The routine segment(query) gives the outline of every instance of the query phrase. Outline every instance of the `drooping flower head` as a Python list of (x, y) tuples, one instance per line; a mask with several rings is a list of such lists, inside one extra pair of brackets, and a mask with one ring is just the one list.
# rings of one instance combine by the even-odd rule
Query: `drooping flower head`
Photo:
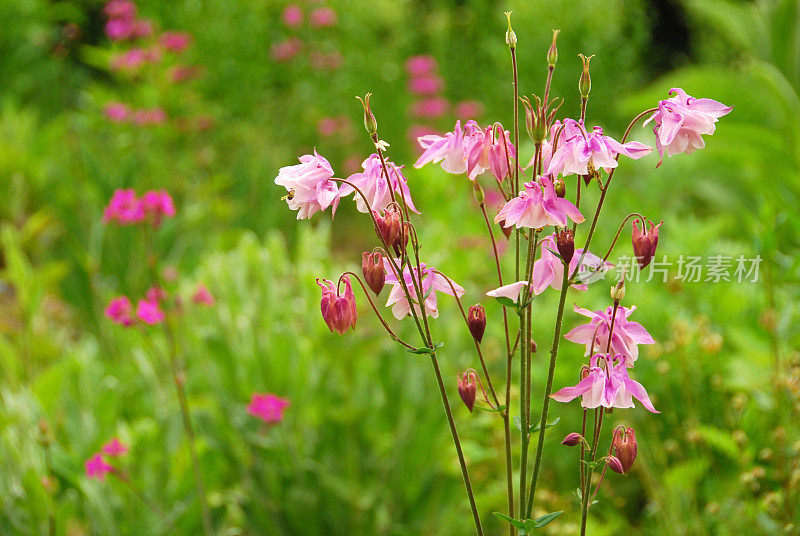
[(97, 453), (85, 461), (85, 471), (88, 478), (94, 478), (101, 481), (105, 479), (106, 474), (114, 471), (114, 467), (108, 464), (100, 453)]
[(652, 222), (648, 220), (650, 227), (649, 231), (643, 223), (642, 230), (639, 229), (638, 220), (634, 220), (632, 230), (632, 242), (634, 254), (639, 265), (640, 269), (644, 269), (651, 261), (655, 254), (659, 236), (659, 229), (663, 221), (654, 226)]
[(515, 150), (508, 131), (502, 129), (502, 125), (498, 126), (502, 134), (495, 136), (495, 125), (481, 129), (474, 120), (466, 123), (475, 127), (470, 129), (473, 133), (465, 138), (465, 153), (467, 157), (467, 168), (469, 180), (474, 180), (480, 174), (489, 170), (500, 184), (509, 175), (509, 161), (515, 157)]
[[(445, 133), (443, 137), (435, 134), (418, 137), (418, 143), (424, 151), (414, 165), (417, 169), (431, 162), (435, 164), (441, 162), (441, 166), (446, 172), (454, 174), (462, 174), (467, 172), (467, 157), (464, 140), (465, 136), (460, 120), (456, 120), (454, 131)], [(467, 136), (475, 133), (475, 127), (468, 124)]]
[[(424, 263), (420, 263), (421, 275), (422, 279), (421, 283), (424, 302), (425, 314), (434, 318), (438, 318), (437, 298), (436, 291), (451, 295), (464, 296), (465, 290), (454, 282), (452, 288), (446, 278)], [(411, 313), (411, 306), (389, 260), (384, 258), (384, 264), (386, 272), (385, 283), (392, 286), (385, 306), (392, 307), (392, 312), (396, 319), (401, 319)], [(417, 279), (417, 267), (410, 268), (407, 264), (403, 270), (403, 277), (416, 312), (420, 315), (419, 299), (412, 278)], [(395, 259), (396, 265), (401, 266), (400, 259)]]
[(690, 153), (705, 146), (702, 135), (712, 135), (715, 130), (715, 124), (719, 118), (729, 113), (733, 109), (713, 99), (703, 98), (698, 99), (688, 95), (680, 88), (672, 88), (668, 94), (675, 96), (659, 102), (658, 110), (649, 118), (645, 121), (645, 125), (651, 121), (655, 122), (654, 131), (656, 138), (656, 148), (660, 156), (657, 167), (661, 165), (665, 152), (669, 157), (679, 153)]
[(290, 404), (289, 400), (270, 393), (253, 393), (250, 402), (247, 407), (247, 412), (251, 415), (260, 419), (268, 424), (273, 424), (281, 422), (284, 417), (284, 413), (286, 409)]
[[(378, 154), (372, 154), (362, 164), (363, 171), (351, 175), (346, 179), (357, 187), (366, 197), (367, 204), (360, 194), (349, 184), (343, 184), (339, 189), (339, 198), (344, 197), (353, 193), (356, 204), (357, 210), (363, 213), (368, 213), (368, 205), (374, 211), (382, 211), (392, 202), (392, 198), (380, 158)], [(399, 166), (388, 160), (385, 160), (387, 170), (392, 189), (395, 193), (395, 200), (399, 203), (404, 200), (409, 209), (419, 214), (413, 203), (407, 183), (407, 179), (402, 172), (403, 166)]]
[(281, 168), (274, 182), (279, 185), (285, 187), (288, 192), (286, 199), (290, 209), (298, 211), (297, 219), (309, 218), (318, 211), (323, 211), (332, 205), (334, 215), (339, 202), (339, 190), (336, 183), (332, 180), (334, 173), (328, 160), (318, 154), (315, 149), (314, 155), (304, 155), (299, 158), (300, 164)]
[(120, 441), (117, 437), (114, 437), (102, 446), (102, 452), (108, 456), (117, 457), (121, 456), (128, 451), (128, 447)]
[(519, 281), (514, 283), (508, 284), (492, 290), (486, 293), (487, 296), (495, 298), (504, 298), (516, 303), (520, 302), (522, 291), (529, 286), (527, 281)]
[(477, 375), (472, 369), (458, 374), (458, 389), (460, 397), (470, 412), (473, 411), (477, 393)]
[[(614, 319), (614, 328), (611, 342), (610, 351), (616, 354), (624, 355), (627, 366), (632, 367), (638, 356), (638, 344), (654, 344), (654, 340), (641, 324), (627, 319), (636, 310), (636, 306), (629, 307), (619, 306)], [(603, 311), (590, 311), (575, 305), (574, 311), (592, 319), (589, 323), (580, 325), (566, 334), (565, 338), (573, 342), (586, 345), (586, 355), (592, 354), (595, 347), (604, 352), (608, 344), (609, 329), (613, 312), (612, 305)]]
[(525, 184), (525, 190), (505, 204), (494, 219), (496, 223), (503, 221), (504, 227), (516, 226), (518, 228), (524, 227), (537, 229), (547, 226), (566, 226), (569, 219), (577, 223), (582, 223), (585, 219), (578, 209), (568, 200), (557, 196), (551, 179), (545, 176), (540, 178), (539, 182), (531, 181)]
[[(560, 290), (562, 286), (564, 273), (564, 265), (554, 252), (559, 251), (555, 233), (542, 239), (540, 257), (535, 261), (532, 274), (532, 292), (537, 295), (542, 293), (546, 288), (551, 287), (556, 290)], [(586, 291), (588, 283), (602, 279), (603, 275), (614, 265), (589, 252), (584, 253), (583, 248), (577, 248), (574, 252), (569, 263), (569, 274), (575, 273), (575, 283), (571, 286), (577, 290)]]
[(105, 310), (105, 315), (115, 323), (122, 325), (126, 327), (131, 326), (134, 322), (132, 305), (128, 297), (124, 296), (118, 296), (111, 300)]
[(321, 309), (323, 318), (331, 331), (343, 334), (350, 328), (355, 329), (357, 318), (357, 309), (354, 295), (350, 281), (349, 276), (345, 275), (341, 280), (344, 284), (345, 288), (344, 292), (340, 294), (337, 290), (332, 281), (325, 279), (321, 280), (317, 279), (317, 284), (322, 288)]
[(621, 425), (615, 429), (612, 441), (612, 447), (617, 458), (620, 460), (624, 473), (627, 473), (632, 467), (638, 452), (638, 448), (634, 428), (627, 428)]

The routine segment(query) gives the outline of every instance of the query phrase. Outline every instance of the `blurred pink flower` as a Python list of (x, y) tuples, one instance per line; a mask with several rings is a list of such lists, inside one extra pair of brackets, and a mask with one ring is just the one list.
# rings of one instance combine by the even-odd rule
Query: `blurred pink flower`
[(110, 19), (131, 19), (135, 18), (137, 11), (136, 5), (131, 0), (111, 0), (106, 3), (103, 9), (103, 13)]
[(103, 482), (107, 473), (114, 471), (114, 467), (105, 462), (105, 461), (100, 453), (96, 453), (85, 462), (85, 471), (88, 478), (94, 478)]
[[(373, 153), (362, 163), (363, 171), (348, 176), (347, 180), (357, 187), (366, 197), (367, 204), (359, 193), (349, 184), (342, 184), (339, 190), (339, 196), (343, 197), (353, 193), (356, 204), (357, 210), (363, 213), (368, 213), (370, 209), (374, 211), (383, 211), (392, 201), (391, 195), (380, 158), (377, 154)], [(404, 201), (410, 210), (419, 213), (414, 206), (407, 183), (407, 179), (402, 172), (403, 166), (398, 166), (389, 160), (385, 160), (386, 167), (389, 177), (392, 190), (396, 193), (395, 197), (397, 202)]]
[(164, 311), (160, 309), (158, 301), (146, 299), (140, 299), (137, 305), (136, 316), (142, 321), (149, 325), (159, 324), (165, 320), (165, 315)]
[(247, 412), (251, 415), (256, 417), (268, 424), (273, 424), (281, 422), (284, 417), (284, 412), (290, 404), (289, 400), (269, 393), (262, 394), (253, 392), (251, 400), (247, 407)]
[(178, 53), (182, 52), (190, 46), (193, 40), (192, 35), (186, 32), (164, 32), (159, 38), (159, 43), (162, 48), (168, 51)]
[(152, 22), (148, 19), (140, 19), (133, 22), (132, 37), (141, 38), (148, 37), (153, 34), (153, 26)]
[(127, 296), (120, 296), (112, 299), (109, 303), (105, 310), (105, 315), (115, 323), (128, 327), (132, 325), (134, 320), (132, 315), (133, 313), (133, 307)]
[(331, 136), (335, 134), (339, 129), (340, 125), (339, 119), (331, 117), (325, 117), (320, 119), (317, 126), (318, 131), (321, 136)]
[(145, 299), (152, 302), (158, 302), (163, 300), (167, 298), (167, 294), (165, 290), (161, 288), (156, 286), (152, 286), (146, 291), (145, 295)]
[(166, 113), (162, 108), (154, 108), (152, 109), (143, 109), (135, 111), (133, 115), (133, 119), (134, 123), (141, 126), (154, 125), (160, 124), (166, 121), (167, 118)]
[(361, 168), (361, 155), (357, 154), (352, 154), (347, 157), (342, 165), (342, 167), (345, 173), (350, 174), (358, 172)]
[[(614, 319), (614, 328), (610, 348), (611, 352), (625, 356), (627, 366), (632, 367), (638, 356), (638, 344), (655, 344), (654, 340), (642, 325), (637, 322), (628, 320), (629, 316), (636, 310), (636, 306), (629, 307), (619, 306)], [(575, 306), (574, 311), (591, 319), (590, 323), (579, 325), (564, 336), (568, 340), (581, 344), (585, 344), (587, 356), (598, 348), (603, 352), (608, 345), (609, 328), (614, 307), (610, 306), (603, 311), (592, 311)]]
[(156, 227), (160, 225), (161, 221), (165, 218), (170, 218), (174, 217), (176, 213), (173, 200), (166, 190), (162, 189), (157, 191), (152, 190), (147, 192), (142, 196), (141, 201), (142, 209), (147, 217), (148, 215)]
[(104, 210), (103, 221), (105, 223), (113, 222), (119, 225), (129, 225), (143, 221), (145, 214), (134, 189), (116, 189), (107, 206)]
[(104, 29), (106, 36), (113, 41), (120, 41), (128, 39), (134, 34), (135, 21), (128, 19), (118, 18), (120, 19), (111, 19), (106, 22)]
[(110, 102), (105, 105), (104, 110), (105, 117), (114, 122), (123, 122), (127, 120), (131, 112), (125, 104), (118, 102)]
[(325, 53), (317, 51), (313, 51), (309, 56), (309, 63), (314, 70), (335, 70), (342, 66), (343, 58), (337, 50), (329, 53)]
[(515, 224), (517, 228), (525, 227), (530, 228), (540, 228), (551, 225), (556, 226), (566, 226), (569, 219), (579, 224), (585, 219), (578, 209), (567, 199), (558, 197), (555, 192), (552, 181), (547, 177), (540, 177), (541, 185), (534, 180), (524, 184), (525, 190), (521, 192), (518, 197), (513, 198), (506, 203), (494, 219), (495, 223), (504, 222), (503, 227), (510, 227)]
[(312, 27), (317, 28), (330, 27), (335, 25), (338, 19), (336, 11), (329, 7), (321, 7), (313, 10), (310, 14), (309, 20)]
[(411, 76), (416, 77), (430, 75), (437, 66), (437, 62), (431, 55), (419, 55), (410, 57), (406, 62), (406, 69)]
[(445, 99), (441, 97), (429, 97), (414, 103), (412, 110), (412, 114), (416, 117), (431, 119), (439, 118), (445, 114), (449, 107), (449, 102)]
[(289, 28), (296, 29), (303, 23), (303, 10), (298, 4), (288, 4), (282, 12), (281, 17), (283, 24)]
[(649, 118), (645, 121), (645, 125), (651, 121), (655, 121), (654, 132), (656, 136), (656, 148), (661, 158), (656, 167), (661, 165), (665, 153), (669, 156), (684, 152), (688, 154), (706, 146), (701, 135), (712, 135), (715, 131), (715, 124), (719, 118), (729, 113), (733, 109), (713, 99), (703, 98), (697, 99), (688, 95), (680, 88), (672, 88), (668, 94), (676, 96), (659, 102), (658, 110)]
[(199, 283), (192, 297), (193, 303), (200, 305), (209, 306), (209, 307), (214, 305), (216, 301), (213, 296), (203, 283)]
[(303, 50), (303, 43), (298, 37), (291, 37), (286, 40), (272, 45), (270, 49), (270, 55), (273, 60), (277, 62), (285, 62), (297, 56)]
[(199, 78), (203, 75), (203, 70), (201, 67), (194, 65), (176, 65), (169, 70), (169, 77), (172, 82), (178, 83)]
[[(409, 127), (408, 136), (410, 140), (414, 146), (418, 146), (418, 140), (420, 137), (427, 136), (434, 134), (437, 134), (437, 131), (430, 127), (425, 125), (416, 124)], [(416, 148), (420, 149), (419, 147)]]
[(443, 81), (439, 76), (425, 75), (426, 76), (411, 78), (408, 83), (408, 91), (413, 94), (420, 95), (429, 95), (438, 93), (443, 87)]
[[(465, 290), (454, 282), (452, 289), (447, 279), (432, 268), (427, 267), (425, 263), (420, 263), (425, 314), (434, 318), (438, 318), (437, 291), (453, 296), (455, 292), (460, 297), (464, 295)], [(385, 283), (392, 286), (385, 306), (392, 307), (392, 312), (396, 319), (401, 319), (411, 313), (411, 307), (389, 259), (384, 257), (384, 267), (386, 271)], [(407, 286), (416, 311), (420, 313), (419, 299), (412, 283), (412, 272), (414, 280), (418, 277), (416, 267), (410, 269), (407, 263), (403, 271), (403, 277)], [(400, 259), (396, 259), (396, 265), (401, 266)]]
[(314, 155), (304, 155), (299, 158), (300, 164), (281, 168), (278, 175), (273, 182), (280, 186), (284, 186), (289, 193), (285, 198), (291, 210), (298, 210), (297, 219), (307, 219), (317, 212), (322, 211), (331, 206), (334, 215), (339, 202), (339, 189), (336, 183), (332, 180), (334, 173), (328, 160), (318, 154), (315, 149)]
[(455, 113), (456, 117), (462, 118), (475, 119), (482, 115), (485, 107), (480, 102), (472, 100), (468, 100), (457, 103), (455, 107)]
[(114, 437), (105, 444), (104, 444), (102, 448), (102, 452), (109, 456), (116, 457), (120, 456), (124, 454), (128, 451), (128, 447), (121, 442), (117, 437)]

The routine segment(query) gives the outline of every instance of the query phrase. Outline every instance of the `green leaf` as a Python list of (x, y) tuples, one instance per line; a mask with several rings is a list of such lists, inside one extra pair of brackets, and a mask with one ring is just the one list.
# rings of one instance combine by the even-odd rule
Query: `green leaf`
[(504, 405), (500, 405), (496, 408), (487, 407), (479, 405), (476, 405), (475, 407), (484, 411), (490, 412), (494, 412), (499, 413), (505, 410), (506, 406)]
[[(556, 417), (553, 421), (547, 424), (546, 423), (545, 429), (548, 429), (557, 425), (560, 421), (560, 417)], [(538, 420), (530, 426), (530, 432), (533, 432), (539, 430), (540, 426), (540, 419), (536, 419)]]
[(536, 528), (542, 527), (548, 524), (563, 513), (563, 511), (558, 511), (552, 513), (546, 514), (537, 518), (533, 521)]
[[(492, 512), (496, 517), (502, 520), (509, 522), (513, 526), (521, 531), (526, 531), (526, 525), (525, 521), (519, 520), (511, 517), (507, 515), (500, 512)], [(524, 532), (521, 533), (524, 534)]]
[(425, 347), (412, 349), (407, 349), (408, 352), (413, 354), (422, 355), (424, 354), (431, 355), (435, 352), (440, 348), (444, 346), (444, 342), (435, 342), (432, 348)]
[(518, 303), (514, 301), (507, 297), (501, 297), (503, 296), (499, 297), (494, 297), (494, 299), (500, 303), (502, 305), (506, 307), (516, 308)]

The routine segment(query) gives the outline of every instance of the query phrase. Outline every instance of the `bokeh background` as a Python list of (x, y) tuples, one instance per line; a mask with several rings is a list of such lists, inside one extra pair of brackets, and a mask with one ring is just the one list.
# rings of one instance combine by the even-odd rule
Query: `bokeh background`
[[(577, 114), (578, 52), (594, 55), (588, 121), (619, 137), (633, 115), (656, 104), (673, 86), (735, 106), (701, 152), (670, 158), (655, 172), (656, 155), (623, 164), (613, 186), (595, 243), (608, 245), (622, 216), (633, 210), (663, 221), (658, 254), (762, 257), (757, 283), (679, 281), (674, 265), (667, 281), (629, 282), (626, 301), (639, 307), (635, 316), (659, 342), (644, 349), (636, 371), (662, 413), (616, 411), (613, 420), (636, 428), (640, 458), (628, 478), (613, 475), (593, 511), (592, 535), (800, 534), (798, 270), (800, 183), (800, 4), (795, 0), (410, 1), (406, 0), (298, 1), (292, 5), (275, 0), (138, 0), (139, 17), (150, 20), (155, 34), (138, 42), (114, 42), (104, 34), (103, 2), (91, 0), (0, 0), (0, 534), (47, 534), (53, 518), (59, 535), (158, 534), (161, 521), (116, 480), (88, 481), (82, 462), (114, 434), (132, 447), (124, 465), (135, 481), (175, 519), (174, 534), (199, 534), (200, 517), (174, 389), (139, 332), (113, 326), (102, 313), (110, 297), (147, 288), (141, 237), (133, 230), (108, 227), (101, 222), (102, 209), (115, 188), (167, 188), (175, 198), (179, 216), (162, 225), (158, 245), (164, 264), (177, 272), (176, 289), (187, 293), (202, 281), (217, 299), (216, 307), (186, 312), (187, 387), (216, 528), (225, 535), (458, 535), (473, 531), (463, 488), (429, 364), (389, 343), (364, 307), (356, 335), (331, 336), (319, 315), (316, 279), (359, 267), (360, 253), (375, 243), (363, 216), (343, 204), (334, 221), (326, 214), (296, 224), (273, 181), (278, 169), (316, 147), (343, 177), (355, 171), (371, 150), (354, 96), (371, 91), (382, 138), (389, 142), (392, 161), (411, 164), (417, 155), (411, 139), (422, 132), (451, 130), (455, 118), (512, 124), (511, 89), (503, 10), (514, 10), (522, 93), (541, 93), (551, 29), (561, 28), (553, 94), (565, 97), (563, 115)], [(406, 171), (418, 209), (424, 258), (465, 287), (470, 304), (495, 286), (487, 241), (468, 181), (431, 166), (415, 170)], [(496, 417), (457, 406), (456, 413), (488, 534), (506, 530), (490, 513), (504, 508), (502, 436)], [(553, 408), (560, 422), (548, 438), (540, 499), (542, 511), (566, 510), (544, 533), (577, 535), (576, 455), (557, 441), (580, 425), (576, 403)], [(454, 397), (456, 373), (476, 363), (453, 304), (443, 302), (435, 337), (447, 342), (440, 359)], [(254, 391), (277, 393), (292, 400), (284, 422), (267, 430), (244, 409)], [(187, 51), (142, 59), (125, 55), (133, 48), (150, 46), (164, 31), (189, 32), (193, 40)], [(554, 297), (545, 295), (534, 331), (541, 334), (533, 381), (537, 394), (542, 387)], [(408, 58), (428, 54), (437, 61), (434, 80), (421, 95), (405, 67)], [(499, 309), (487, 302), (490, 369), (502, 374)], [(555, 385), (572, 384), (583, 349), (565, 342)], [(570, 293), (567, 302), (597, 310), (608, 305), (607, 283), (598, 283), (586, 294)], [(633, 138), (652, 144), (651, 131), (637, 127)], [(115, 103), (131, 109), (129, 120), (114, 114)], [(580, 316), (567, 312), (566, 328), (580, 323)], [(620, 250), (630, 249), (626, 230)]]

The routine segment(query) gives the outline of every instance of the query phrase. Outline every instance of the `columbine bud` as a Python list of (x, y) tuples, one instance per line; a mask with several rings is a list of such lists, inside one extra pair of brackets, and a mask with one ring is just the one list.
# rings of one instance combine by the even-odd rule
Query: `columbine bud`
[(523, 105), (525, 112), (526, 122), (525, 124), (527, 133), (532, 140), (535, 140), (535, 133), (537, 126), (537, 119), (536, 114), (530, 101), (527, 97), (524, 96), (519, 98)]
[(470, 332), (475, 340), (479, 343), (482, 342), (482, 338), (485, 330), (486, 322), (486, 318), (485, 311), (482, 305), (476, 304), (477, 305), (470, 306), (467, 317), (467, 321)]
[(517, 38), (515, 33), (511, 25), (511, 19), (510, 21), (511, 12), (505, 12), (508, 22), (508, 28), (506, 34), (506, 42), (510, 49), (515, 49), (517, 42)]
[(625, 472), (622, 465), (621, 461), (615, 456), (611, 455), (606, 458), (606, 463), (609, 468), (613, 471), (620, 474), (624, 474)]
[(630, 428), (626, 428), (621, 426), (615, 431), (612, 445), (614, 453), (621, 463), (624, 473), (627, 473), (631, 468), (637, 455), (638, 449), (634, 429)]
[(484, 205), (485, 201), (485, 195), (482, 187), (478, 183), (476, 179), (473, 183), (473, 194), (475, 199), (480, 206)]
[(345, 284), (345, 290), (343, 294), (339, 294), (331, 281), (323, 279), (323, 284), (317, 278), (317, 283), (322, 289), (321, 310), (323, 318), (331, 331), (335, 331), (340, 334), (344, 334), (349, 328), (355, 329), (357, 318), (357, 313), (355, 299), (348, 275), (342, 278)]
[(400, 256), (407, 246), (409, 239), (410, 233), (407, 226), (410, 225), (407, 221), (406, 223), (406, 228), (401, 227), (401, 231), (396, 238), (392, 245), (396, 255)]
[(372, 93), (367, 93), (363, 99), (360, 97), (356, 97), (362, 104), (364, 108), (364, 125), (367, 132), (372, 136), (377, 136), (377, 123), (376, 119), (373, 114), (370, 107), (369, 100)]
[(365, 281), (372, 291), (377, 295), (381, 292), (385, 282), (385, 271), (382, 254), (378, 252), (373, 253), (367, 252), (362, 253), (362, 269)]
[(531, 354), (535, 354), (537, 352), (538, 348), (537, 343), (533, 340), (531, 340), (530, 344), (530, 348)]
[(559, 177), (554, 181), (554, 187), (556, 195), (560, 198), (564, 198), (566, 195), (566, 187), (565, 182), (563, 178)]
[(620, 278), (620, 280), (613, 286), (611, 288), (610, 292), (611, 298), (614, 302), (619, 303), (624, 299), (626, 291), (624, 282), (624, 278)]
[(652, 222), (648, 220), (650, 227), (649, 232), (643, 221), (643, 230), (639, 231), (638, 220), (634, 220), (632, 234), (632, 242), (634, 254), (641, 269), (644, 269), (651, 261), (655, 253), (658, 241), (660, 227), (663, 223), (663, 221), (654, 226)]
[(585, 57), (583, 54), (579, 54), (583, 64), (583, 69), (579, 81), (579, 91), (582, 98), (588, 98), (591, 88), (591, 80), (589, 71), (589, 67), (590, 61), (593, 56)]
[(567, 446), (575, 446), (581, 443), (583, 439), (582, 435), (576, 432), (571, 432), (562, 440), (561, 444)]
[(575, 248), (574, 247), (574, 236), (572, 230), (566, 229), (556, 233), (556, 242), (558, 251), (565, 263), (569, 264), (573, 257)]
[(477, 393), (477, 386), (473, 372), (464, 372), (458, 375), (458, 389), (461, 399), (469, 410), (472, 413)]
[(558, 57), (558, 53), (556, 43), (557, 37), (561, 30), (553, 30), (553, 36), (551, 45), (547, 53), (547, 60), (549, 68), (554, 68), (557, 62)]
[(392, 246), (396, 241), (400, 234), (402, 223), (401, 215), (394, 205), (391, 205), (385, 209), (385, 214), (383, 217), (378, 213), (373, 211), (374, 216), (377, 223), (378, 231), (380, 236), (387, 245)]

